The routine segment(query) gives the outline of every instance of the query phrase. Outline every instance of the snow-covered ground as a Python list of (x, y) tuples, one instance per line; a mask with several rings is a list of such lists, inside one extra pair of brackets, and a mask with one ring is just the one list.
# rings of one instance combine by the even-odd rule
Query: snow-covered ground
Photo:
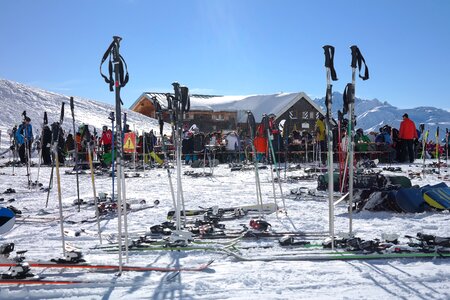
[[(92, 282), (65, 286), (0, 286), (0, 299), (247, 299), (424, 299), (450, 299), (450, 261), (443, 259), (417, 260), (413, 259), (400, 259), (369, 261), (339, 261), (317, 262), (293, 261), (258, 262), (240, 262), (222, 252), (202, 251), (130, 251), (129, 265), (150, 266), (181, 266), (192, 267), (213, 259), (213, 263), (207, 270), (200, 272), (182, 272), (176, 276), (172, 273), (148, 272), (125, 272), (119, 277), (112, 273), (64, 269), (32, 269), (34, 273), (52, 279), (72, 279)], [(254, 171), (231, 172), (227, 165), (219, 165), (214, 171), (214, 176), (197, 178), (182, 176), (186, 208), (210, 207), (216, 205), (223, 207), (256, 203)], [(354, 234), (367, 240), (380, 237), (382, 233), (390, 233), (414, 235), (418, 232), (450, 236), (449, 212), (428, 212), (417, 214), (402, 214), (387, 212), (363, 212), (354, 215)], [(167, 212), (173, 208), (166, 170), (162, 169), (147, 170), (142, 177), (126, 179), (126, 192), (132, 208), (140, 208), (139, 199), (145, 199), (148, 205), (159, 199), (161, 203), (156, 207), (129, 213), (128, 218), (128, 231), (133, 238), (151, 226), (165, 221)], [(17, 250), (28, 250), (26, 257), (30, 260), (46, 260), (62, 256), (60, 225), (58, 221), (39, 222), (35, 221), (26, 222), (18, 220), (12, 230), (0, 237), (0, 243), (15, 243)], [(58, 201), (56, 184), (50, 195), (48, 207), (44, 208), (48, 193), (27, 188), (26, 168), (5, 167), (0, 169), (0, 193), (12, 187), (17, 193), (0, 195), (2, 206), (13, 205), (32, 220), (42, 208), (51, 213), (44, 218), (58, 217)], [(315, 197), (285, 198), (287, 214), (267, 214), (266, 219), (275, 231), (305, 231), (320, 232), (328, 230), (328, 206), (326, 198), (320, 194)], [(61, 171), (64, 216), (72, 221), (94, 216), (93, 206), (82, 206), (80, 213), (72, 203), (77, 196), (75, 176), (63, 174), (69, 167), (63, 167)], [(98, 236), (82, 234), (78, 237), (66, 237), (66, 241), (82, 249), (88, 263), (117, 264), (118, 254), (92, 248), (99, 244)], [(273, 243), (273, 248), (253, 248), (241, 251), (244, 256), (263, 255), (267, 256), (302, 250), (285, 250), (277, 246), (277, 240), (253, 242), (242, 241), (240, 245)], [(345, 203), (341, 203), (335, 210), (335, 222), (336, 232), (348, 232), (349, 219)], [(269, 203), (274, 201), (269, 169), (260, 171), (263, 200)], [(93, 198), (91, 175), (80, 175), (80, 191), (83, 199)], [(117, 218), (101, 221), (103, 244), (108, 243), (106, 237), (117, 232)], [(95, 181), (97, 192), (111, 193), (111, 178), (106, 176), (96, 176)], [(317, 185), (316, 180), (282, 184), (284, 194), (288, 196), (291, 188), (304, 187), (314, 189)], [(96, 223), (71, 224), (64, 223), (65, 229), (97, 231)], [(249, 225), (250, 215), (241, 219), (223, 222), (228, 229), (239, 229), (243, 223)], [(413, 179), (413, 184), (421, 185), (440, 182), (436, 175), (428, 175), (424, 178)], [(47, 187), (51, 168), (42, 167), (39, 180)], [(401, 166), (404, 172), (421, 168), (421, 164)], [(183, 165), (183, 171), (203, 171)], [(36, 180), (37, 166), (31, 169), (32, 179)], [(279, 206), (284, 207), (278, 189), (277, 200)], [(10, 159), (7, 154), (1, 161), (2, 165)], [(303, 174), (301, 169), (287, 175)], [(14, 197), (14, 202), (6, 202)]]

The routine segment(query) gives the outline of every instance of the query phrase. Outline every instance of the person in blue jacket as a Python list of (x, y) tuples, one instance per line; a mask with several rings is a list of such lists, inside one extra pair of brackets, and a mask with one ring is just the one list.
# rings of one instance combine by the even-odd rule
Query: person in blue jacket
[[(24, 121), (23, 122), (18, 128), (16, 132), (16, 141), (19, 148), (19, 152), (20, 162), (24, 164), (28, 162), (28, 157), (29, 157), (33, 140), (32, 125), (30, 124), (31, 120), (29, 117), (25, 117)], [(28, 149), (28, 152), (25, 150)]]

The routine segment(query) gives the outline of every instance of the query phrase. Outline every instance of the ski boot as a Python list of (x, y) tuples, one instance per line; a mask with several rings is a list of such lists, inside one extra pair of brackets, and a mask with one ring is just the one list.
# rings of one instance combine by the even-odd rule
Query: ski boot
[(14, 251), (14, 243), (7, 243), (0, 246), (0, 255), (2, 255), (7, 258), (8, 258), (11, 252)]
[(190, 241), (193, 241), (193, 237), (191, 232), (178, 230), (173, 230), (171, 236), (167, 237), (165, 247), (184, 247), (188, 245)]
[(12, 266), (5, 272), (1, 274), (1, 278), (4, 279), (38, 279), (41, 278), (37, 275), (32, 274), (30, 271), (30, 267), (28, 263), (19, 263), (15, 266)]
[(64, 264), (75, 264), (84, 262), (86, 261), (82, 258), (83, 256), (81, 252), (82, 251), (67, 251), (65, 257), (56, 259), (51, 259), (52, 262)]

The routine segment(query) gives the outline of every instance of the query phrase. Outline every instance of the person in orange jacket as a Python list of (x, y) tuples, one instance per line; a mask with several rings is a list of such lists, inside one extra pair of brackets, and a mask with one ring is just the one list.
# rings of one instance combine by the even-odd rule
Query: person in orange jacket
[(260, 124), (257, 129), (256, 132), (256, 136), (254, 139), (254, 144), (257, 154), (257, 161), (261, 161), (263, 157), (265, 157), (266, 154), (268, 149), (267, 148), (267, 139), (265, 136), (264, 129), (264, 125)]
[(403, 144), (404, 154), (407, 151), (409, 158), (409, 162), (412, 163), (414, 162), (414, 150), (413, 148), (414, 140), (419, 138), (418, 137), (416, 127), (414, 122), (410, 119), (409, 118), (407, 113), (406, 112), (403, 116), (403, 120), (400, 125), (399, 135), (399, 139), (403, 140)]

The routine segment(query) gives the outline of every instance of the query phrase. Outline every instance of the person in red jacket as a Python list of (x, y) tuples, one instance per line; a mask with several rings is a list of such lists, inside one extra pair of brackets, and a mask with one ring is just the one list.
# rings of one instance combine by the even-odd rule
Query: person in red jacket
[(112, 145), (112, 132), (107, 126), (103, 126), (102, 135), (99, 142), (103, 147), (104, 153), (107, 153), (111, 151)]
[(406, 153), (406, 149), (409, 157), (409, 162), (412, 163), (414, 162), (414, 150), (413, 148), (414, 140), (419, 138), (418, 137), (417, 132), (415, 124), (412, 120), (410, 120), (407, 113), (406, 112), (403, 116), (403, 120), (400, 125), (399, 135), (399, 139), (403, 140), (403, 145), (404, 153)]

